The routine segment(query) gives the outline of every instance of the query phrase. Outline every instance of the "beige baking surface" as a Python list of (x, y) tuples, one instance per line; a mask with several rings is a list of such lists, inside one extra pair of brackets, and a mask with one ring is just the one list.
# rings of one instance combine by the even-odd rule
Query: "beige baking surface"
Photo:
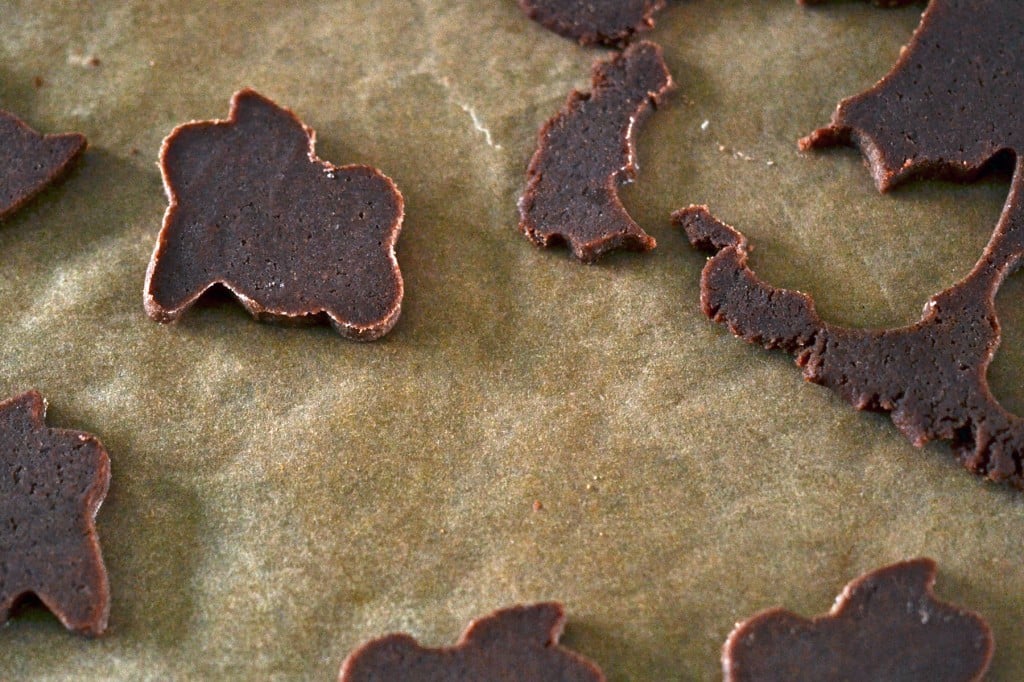
[[(930, 555), (940, 563), (938, 595), (985, 613), (998, 637), (992, 679), (1024, 679), (1024, 574), (1020, 554), (1024, 512), (1021, 494), (976, 479), (957, 465), (945, 445), (913, 449), (884, 416), (858, 414), (825, 389), (805, 384), (788, 358), (747, 346), (701, 317), (696, 300), (703, 260), (667, 222), (673, 208), (705, 202), (753, 239), (755, 268), (772, 283), (811, 291), (828, 319), (848, 324), (891, 325), (914, 321), (927, 296), (967, 273), (995, 224), (1009, 181), (998, 174), (968, 187), (928, 181), (880, 196), (855, 151), (797, 154), (795, 139), (828, 120), (835, 103), (884, 75), (914, 28), (920, 7), (886, 12), (856, 1), (803, 10), (790, 1), (694, 0), (672, 3), (653, 33), (681, 87), (640, 133), (640, 179), (623, 194), (628, 209), (660, 241), (656, 251), (581, 267), (561, 250), (539, 251), (517, 233), (515, 204), (538, 126), (558, 108), (572, 87), (585, 87), (594, 52), (528, 23), (511, 0), (339, 0), (335, 2), (1, 1), (0, 103), (43, 131), (81, 130), (92, 143), (82, 165), (61, 185), (0, 226), (0, 396), (38, 387), (51, 401), (50, 423), (100, 434), (112, 456), (113, 486), (97, 520), (114, 594), (108, 636), (94, 642), (69, 634), (41, 609), (22, 614), (0, 632), (0, 679), (333, 679), (346, 653), (369, 637), (401, 629), (434, 646), (451, 642), (470, 618), (515, 602), (560, 598), (570, 614), (565, 643), (601, 664), (611, 681), (717, 679), (719, 647), (737, 619), (780, 603), (808, 615), (826, 610), (844, 583), (866, 570), (906, 557)], [(293, 329), (255, 323), (235, 304), (221, 300), (192, 311), (176, 326), (157, 326), (142, 313), (142, 279), (166, 203), (155, 163), (161, 139), (179, 122), (226, 116), (230, 93), (248, 84), (295, 110), (317, 133), (323, 159), (375, 164), (395, 179), (408, 201), (399, 255), (407, 286), (403, 317), (385, 341), (359, 346), (325, 328)], [(998, 300), (1008, 338), (993, 370), (996, 393), (1011, 407), (1024, 410), (1024, 284), (1012, 280)]]

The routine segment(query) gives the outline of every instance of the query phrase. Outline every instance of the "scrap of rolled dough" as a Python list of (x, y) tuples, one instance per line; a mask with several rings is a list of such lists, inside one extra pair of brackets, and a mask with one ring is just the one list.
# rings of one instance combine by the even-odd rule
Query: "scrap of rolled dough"
[(538, 247), (566, 243), (579, 260), (589, 263), (615, 249), (645, 251), (654, 248), (655, 242), (627, 213), (618, 196), (618, 186), (636, 177), (635, 135), (639, 124), (674, 86), (660, 47), (650, 42), (639, 42), (607, 61), (597, 61), (593, 67), (591, 93), (572, 92), (563, 108), (540, 129), (538, 147), (528, 167), (526, 189), (519, 202), (520, 230)]

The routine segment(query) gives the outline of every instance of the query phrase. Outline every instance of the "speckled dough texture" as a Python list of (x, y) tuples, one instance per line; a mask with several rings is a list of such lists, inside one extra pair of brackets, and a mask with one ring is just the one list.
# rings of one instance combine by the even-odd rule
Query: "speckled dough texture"
[(411, 682), (471, 682), (487, 680), (493, 682), (605, 682), (605, 677), (597, 666), (558, 644), (565, 625), (565, 613), (560, 603), (548, 602), (505, 608), (475, 620), (467, 627), (454, 647), (433, 649), (423, 647), (412, 637), (402, 634), (390, 635), (367, 643), (351, 653), (342, 666), (338, 682), (381, 682), (406, 679)]
[(43, 135), (35, 131), (11, 113), (0, 110), (0, 221), (14, 212), (67, 172), (84, 151), (87, 144), (84, 136), (76, 133)]
[(177, 127), (163, 143), (160, 159), (169, 204), (146, 277), (144, 298), (146, 313), (159, 322), (173, 321), (215, 284), (230, 290), (255, 318), (288, 322), (311, 322), (326, 318), (342, 335), (359, 340), (373, 340), (388, 332), (399, 318), (404, 286), (394, 251), (404, 214), (404, 200), (392, 181), (374, 168), (358, 165), (338, 167), (319, 160), (315, 154), (315, 134), (291, 112), (248, 88), (233, 95), (227, 121), (196, 122)]
[[(858, 413), (830, 389), (804, 383), (789, 357), (748, 346), (707, 320), (699, 306), (699, 274), (706, 260), (666, 218), (681, 205), (709, 204), (757, 245), (751, 268), (774, 286), (811, 292), (821, 317), (843, 327), (895, 327), (915, 323), (927, 298), (970, 273), (1007, 197), (1007, 177), (983, 174), (973, 183), (913, 182), (882, 196), (855, 149), (802, 155), (794, 141), (828, 121), (839, 100), (870, 87), (892, 67), (920, 20), (920, 5), (882, 10), (869, 2), (838, 0), (810, 9), (789, 0), (681, 0), (667, 3), (651, 32), (679, 86), (635, 137), (640, 176), (618, 190), (627, 212), (659, 245), (652, 253), (611, 253), (596, 267), (583, 267), (563, 249), (537, 249), (519, 233), (517, 206), (539, 129), (576, 89), (587, 92), (598, 49), (584, 49), (528, 20), (514, 0), (269, 0), (231, 3), (202, 0), (3, 0), (0, 22), (0, 104), (42, 132), (80, 131), (90, 142), (75, 171), (0, 224), (0, 397), (35, 388), (51, 399), (49, 424), (99, 434), (112, 459), (113, 481), (96, 521), (111, 588), (110, 627), (100, 639), (72, 636), (46, 609), (25, 603), (0, 631), (0, 675), (15, 680), (335, 680), (348, 653), (386, 633), (407, 633), (426, 649), (452, 646), (470, 621), (505, 605), (561, 601), (569, 618), (559, 644), (597, 664), (610, 682), (721, 680), (721, 646), (736, 622), (774, 604), (808, 616), (824, 611), (848, 579), (908, 557), (930, 556), (940, 565), (938, 596), (984, 614), (998, 642), (989, 679), (1024, 680), (1022, 495), (963, 472), (943, 442), (915, 450), (884, 415)], [(246, 85), (292, 110), (316, 133), (319, 158), (382, 169), (401, 188), (407, 211), (396, 250), (406, 286), (400, 322), (373, 344), (345, 342), (332, 327), (257, 324), (231, 294), (209, 292), (171, 325), (154, 324), (141, 310), (141, 288), (167, 202), (157, 161), (163, 139), (180, 123), (225, 118), (230, 95)], [(1007, 279), (996, 301), (1004, 341), (989, 368), (989, 385), (1006, 408), (1024, 415), (1024, 278)]]
[[(704, 206), (693, 206), (673, 214), (673, 221), (684, 229), (693, 246), (713, 252), (701, 275), (701, 306), (707, 316), (748, 342), (792, 353), (807, 380), (830, 387), (859, 410), (889, 411), (897, 428), (918, 447), (934, 439), (950, 440), (957, 456), (967, 468), (994, 481), (1008, 481), (1017, 488), (1024, 488), (1024, 420), (1001, 407), (987, 385), (986, 374), (1001, 338), (994, 300), (999, 286), (1024, 255), (1024, 209), (1017, 189), (1009, 196), (1000, 225), (980, 261), (965, 280), (929, 299), (920, 321), (908, 327), (888, 330), (859, 330), (830, 325), (818, 315), (812, 298), (800, 292), (775, 288), (757, 277), (747, 264), (749, 247), (745, 236), (714, 218)], [(1022, 162), (1017, 169), (1018, 178), (1024, 169)]]
[[(802, 293), (777, 289), (757, 278), (747, 266), (748, 244), (744, 236), (712, 217), (704, 206), (676, 212), (672, 220), (685, 229), (692, 244), (718, 254), (705, 266), (700, 285), (703, 312), (749, 342), (793, 353), (808, 380), (831, 387), (858, 409), (890, 412), (897, 427), (918, 447), (934, 439), (950, 440), (961, 463), (974, 472), (1024, 488), (1024, 420), (1002, 408), (988, 387), (987, 372), (1001, 338), (994, 300), (1001, 285), (1024, 259), (1024, 162), (1018, 156), (1010, 192), (994, 234), (972, 271), (960, 282), (929, 299), (919, 323), (895, 330), (854, 330), (826, 324), (817, 313), (812, 299)], [(1016, 92), (1024, 83), (1024, 62), (1017, 47), (1024, 42), (1024, 4), (935, 0), (928, 6), (913, 39), (890, 74), (869, 91), (841, 102), (829, 127), (817, 131), (800, 143), (807, 149), (844, 142), (858, 144), (869, 163), (881, 192), (916, 174), (971, 179), (1001, 150), (1017, 151), (1024, 138), (1024, 122), (1014, 105)]]
[(636, 34), (648, 31), (654, 27), (654, 15), (665, 7), (665, 0), (518, 0), (520, 6), (527, 16), (556, 33), (575, 40), (584, 45), (599, 44), (622, 47)]
[(102, 634), (107, 626), (110, 603), (108, 579), (95, 526), (95, 516), (108, 491), (110, 479), (110, 459), (96, 437), (79, 431), (48, 428), (45, 423), (46, 403), (40, 394), (34, 391), (0, 402), (0, 520), (0, 623), (7, 621), (14, 606), (26, 596), (34, 595), (70, 630), (93, 636)]
[[(928, 0), (871, 0), (872, 3), (880, 7), (899, 7), (915, 3), (925, 4)], [(819, 5), (828, 4), (830, 0), (798, 0), (799, 4), (804, 5)]]
[(993, 656), (994, 644), (989, 626), (980, 615), (936, 599), (933, 592), (937, 569), (934, 560), (923, 558), (902, 562), (872, 571), (847, 584), (828, 614), (808, 620), (783, 609), (770, 609), (739, 623), (726, 640), (722, 654), (724, 682), (811, 682), (817, 680), (912, 682), (926, 680), (933, 682), (973, 682), (983, 679)]
[(589, 264), (612, 250), (648, 251), (657, 244), (628, 214), (618, 195), (619, 186), (634, 179), (637, 173), (636, 138), (640, 124), (674, 86), (660, 47), (645, 40), (606, 61), (598, 61), (593, 65), (591, 91), (585, 94), (573, 89), (563, 108), (543, 126), (539, 132), (536, 151), (527, 170), (527, 186), (519, 202), (520, 230), (539, 247), (566, 243), (576, 258)]
[(999, 151), (1020, 152), (1024, 143), (1024, 117), (1017, 103), (1024, 84), (1024, 4), (997, 0), (931, 0), (919, 26), (891, 73), (866, 92), (841, 101), (830, 124), (800, 141), (803, 150), (851, 143), (860, 148), (869, 164), (880, 192), (916, 176), (944, 176), (961, 180), (972, 180)]

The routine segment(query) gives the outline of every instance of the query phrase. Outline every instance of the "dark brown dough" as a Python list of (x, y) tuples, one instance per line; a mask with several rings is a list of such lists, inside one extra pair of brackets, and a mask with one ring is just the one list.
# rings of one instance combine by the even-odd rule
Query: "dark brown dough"
[(933, 439), (949, 439), (962, 464), (977, 473), (1024, 489), (1024, 420), (1004, 410), (989, 391), (986, 372), (1001, 339), (994, 299), (1001, 283), (1019, 267), (1024, 253), (1024, 165), (1017, 146), (1024, 143), (1024, 121), (1015, 93), (1024, 80), (1024, 3), (989, 0), (932, 0), (908, 48), (904, 51), (892, 73), (867, 92), (841, 102), (830, 127), (817, 131), (800, 143), (806, 148), (849, 142), (862, 148), (882, 192), (916, 174), (971, 179), (1000, 151), (1018, 154), (1012, 184), (999, 224), (980, 259), (966, 278), (930, 299), (919, 322), (909, 327), (885, 330), (855, 330), (828, 325), (816, 314), (812, 299), (802, 293), (777, 289), (757, 278), (747, 266), (747, 243), (741, 234), (714, 219), (704, 207), (691, 207), (673, 215), (695, 246), (717, 252), (703, 269), (701, 297), (705, 313), (748, 341), (793, 353), (808, 380), (831, 387), (857, 408), (890, 412), (895, 425), (918, 447)]
[[(871, 0), (872, 3), (880, 7), (889, 8), (903, 6), (919, 2), (924, 2), (927, 0)], [(826, 4), (829, 0), (798, 0), (798, 4), (805, 5), (817, 5)]]
[(841, 144), (855, 144), (865, 156), (881, 192), (913, 176), (946, 177), (965, 181), (977, 175), (992, 157), (1004, 149), (1020, 153), (1024, 141), (1024, 114), (1019, 103), (1024, 81), (1024, 3), (1001, 0), (931, 0), (912, 39), (889, 74), (866, 92), (843, 100), (833, 115), (832, 123), (800, 141), (802, 150)]
[(863, 575), (847, 585), (829, 613), (809, 620), (782, 609), (767, 610), (737, 625), (723, 647), (722, 661), (725, 682), (789, 682), (833, 680), (875, 682), (883, 680), (887, 682), (968, 682), (983, 679), (995, 648), (991, 630), (979, 615), (935, 599), (933, 591), (937, 567), (932, 559), (922, 558), (891, 565)]
[(78, 132), (54, 135), (41, 135), (8, 112), (0, 111), (0, 221), (14, 212), (67, 172), (84, 151), (87, 145), (86, 138)]
[[(1024, 420), (1002, 409), (988, 388), (986, 373), (1001, 338), (994, 297), (1000, 285), (1024, 258), (1024, 207), (1019, 183), (1014, 184), (994, 236), (971, 273), (957, 284), (929, 299), (920, 321), (909, 327), (884, 330), (860, 330), (829, 325), (818, 316), (812, 299), (804, 293), (776, 288), (759, 279), (747, 265), (748, 245), (742, 234), (711, 216), (706, 207), (696, 205), (674, 213), (673, 222), (684, 228), (693, 246), (715, 252), (704, 267), (701, 279), (701, 305), (707, 317), (727, 325), (734, 334), (769, 349), (780, 348), (794, 355), (807, 380), (830, 387), (858, 409), (890, 412), (894, 424), (914, 445), (921, 446), (933, 439), (951, 440), (954, 451), (966, 468), (996, 481), (1006, 480), (1023, 489)], [(1024, 175), (1024, 160), (1017, 163), (1016, 178)]]
[(473, 621), (462, 634), (455, 647), (436, 649), (423, 648), (409, 635), (394, 634), (366, 643), (351, 653), (342, 666), (338, 682), (380, 682), (401, 680), (411, 682), (601, 682), (605, 679), (598, 667), (581, 656), (557, 645), (566, 621), (561, 604), (551, 602), (507, 608)]
[(520, 230), (539, 247), (567, 242), (576, 258), (588, 263), (615, 249), (645, 251), (654, 248), (655, 240), (643, 231), (627, 213), (618, 196), (618, 186), (635, 178), (637, 173), (635, 138), (638, 125), (674, 86), (660, 47), (650, 42), (639, 42), (609, 60), (595, 62), (592, 75), (592, 93), (582, 93), (574, 90), (561, 110), (540, 129), (538, 147), (528, 167), (526, 189), (519, 202)]
[(99, 635), (106, 629), (109, 610), (109, 588), (94, 521), (109, 486), (110, 466), (107, 453), (96, 437), (83, 432), (48, 428), (45, 424), (46, 405), (39, 393), (33, 391), (0, 403), (0, 580), (0, 623), (7, 621), (12, 607), (28, 594), (34, 594), (70, 630), (89, 635)]
[(160, 161), (169, 204), (147, 274), (144, 295), (146, 313), (160, 323), (174, 320), (212, 286), (221, 285), (231, 291), (255, 318), (289, 322), (314, 322), (327, 318), (342, 335), (359, 340), (377, 339), (392, 328), (400, 313), (404, 285), (394, 251), (404, 214), (403, 198), (394, 183), (376, 169), (359, 165), (336, 167), (315, 157), (315, 134), (291, 112), (248, 88), (233, 95), (228, 120), (193, 122), (178, 127), (164, 140)]
[(621, 48), (637, 34), (652, 29), (654, 25), (653, 15), (665, 7), (665, 0), (518, 0), (520, 6), (527, 16), (555, 33), (575, 40), (584, 45), (599, 44)]

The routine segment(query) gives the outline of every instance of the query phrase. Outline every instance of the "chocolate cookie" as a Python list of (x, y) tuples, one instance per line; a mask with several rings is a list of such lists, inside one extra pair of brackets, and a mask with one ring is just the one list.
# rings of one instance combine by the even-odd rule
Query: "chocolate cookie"
[[(871, 0), (872, 3), (880, 7), (889, 8), (903, 6), (919, 2), (924, 2), (927, 0)], [(798, 4), (805, 5), (817, 5), (826, 4), (829, 0), (798, 0)]]
[(895, 425), (918, 447), (933, 439), (949, 439), (961, 462), (974, 472), (1024, 488), (1024, 420), (1004, 410), (991, 394), (985, 374), (1001, 339), (994, 299), (1001, 283), (1018, 268), (1024, 256), (1024, 118), (1019, 114), (1014, 92), (1024, 78), (1024, 4), (995, 1), (933, 0), (893, 72), (868, 92), (841, 102), (831, 124), (802, 141), (804, 148), (851, 142), (862, 148), (882, 192), (916, 174), (970, 179), (1001, 150), (1013, 151), (1017, 157), (1012, 186), (997, 227), (981, 258), (966, 278), (930, 299), (918, 324), (887, 330), (857, 330), (828, 325), (817, 315), (811, 298), (801, 293), (777, 289), (757, 278), (747, 265), (747, 242), (741, 234), (713, 218), (704, 207), (691, 207), (673, 215), (695, 246), (716, 252), (703, 269), (701, 298), (705, 313), (750, 342), (794, 353), (808, 380), (831, 387), (857, 408), (891, 412)]
[(0, 220), (14, 212), (67, 172), (84, 151), (87, 145), (86, 138), (78, 132), (54, 135), (41, 135), (10, 113), (0, 110)]
[(653, 15), (664, 7), (666, 0), (518, 0), (520, 6), (527, 16), (557, 34), (574, 39), (584, 45), (601, 44), (621, 48), (637, 34), (654, 28)]
[(722, 662), (725, 682), (788, 682), (830, 680), (875, 682), (881, 680), (892, 681), (967, 682), (983, 679), (995, 649), (991, 629), (979, 615), (934, 599), (935, 561), (924, 558), (895, 564), (863, 575), (847, 585), (828, 614), (808, 620), (783, 609), (767, 610), (737, 625), (723, 646)]
[(107, 492), (110, 478), (109, 457), (100, 442), (92, 435), (76, 431), (49, 428), (44, 424), (46, 405), (39, 393), (33, 391), (0, 403), (0, 549), (0, 624), (8, 619), (13, 606), (28, 594), (34, 594), (68, 629), (89, 635), (99, 635), (106, 629), (109, 609), (109, 586), (94, 523), (95, 516)]
[(609, 60), (594, 63), (591, 93), (572, 92), (563, 108), (540, 129), (538, 147), (528, 167), (526, 189), (519, 202), (520, 230), (539, 247), (567, 242), (576, 258), (588, 263), (615, 249), (645, 251), (654, 248), (655, 240), (643, 231), (627, 213), (618, 196), (618, 186), (636, 177), (635, 137), (638, 124), (674, 85), (659, 46), (641, 41)]
[(463, 633), (455, 647), (436, 649), (423, 648), (409, 635), (395, 634), (368, 642), (351, 653), (342, 665), (338, 682), (366, 682), (400, 680), (412, 682), (473, 682), (485, 680), (492, 682), (603, 682), (604, 676), (593, 663), (557, 644), (566, 621), (563, 609), (559, 603), (541, 603), (533, 605), (507, 608), (472, 622)]
[[(986, 371), (999, 343), (1000, 333), (994, 301), (999, 285), (1024, 257), (1024, 200), (1018, 182), (1009, 196), (998, 229), (975, 267), (965, 279), (928, 300), (921, 320), (910, 327), (882, 330), (849, 329), (828, 324), (817, 315), (812, 298), (803, 293), (775, 288), (758, 278), (748, 266), (748, 243), (743, 235), (713, 217), (703, 205), (675, 212), (672, 221), (684, 228), (693, 246), (716, 253), (705, 265), (701, 279), (701, 304), (707, 317), (727, 325), (734, 334), (769, 349), (780, 348), (796, 356), (806, 379), (833, 389), (859, 410), (890, 411), (894, 424), (914, 445), (921, 446), (933, 439), (951, 440), (954, 451), (966, 468), (996, 481), (1007, 480), (1018, 488), (1024, 488), (1024, 420), (1001, 408), (987, 385)], [(1024, 174), (1024, 158), (1018, 162), (1016, 176)]]
[(868, 91), (841, 101), (829, 126), (819, 129), (799, 142), (802, 150), (850, 143), (860, 148), (871, 169), (878, 187), (882, 192), (913, 176), (939, 176), (965, 180), (976, 176), (992, 157), (1003, 150), (1024, 151), (1024, 120), (1019, 101), (1024, 79), (1024, 3), (1001, 0), (931, 0), (908, 47), (901, 54), (893, 70)]
[(174, 320), (215, 284), (230, 290), (255, 318), (289, 322), (314, 322), (327, 318), (341, 334), (358, 340), (374, 340), (391, 329), (400, 313), (404, 285), (394, 251), (404, 214), (404, 199), (392, 181), (374, 168), (358, 165), (336, 167), (315, 157), (315, 134), (290, 111), (247, 88), (233, 95), (227, 121), (193, 122), (177, 127), (164, 141), (159, 160), (170, 203), (146, 277), (144, 299), (146, 313), (160, 323)]

